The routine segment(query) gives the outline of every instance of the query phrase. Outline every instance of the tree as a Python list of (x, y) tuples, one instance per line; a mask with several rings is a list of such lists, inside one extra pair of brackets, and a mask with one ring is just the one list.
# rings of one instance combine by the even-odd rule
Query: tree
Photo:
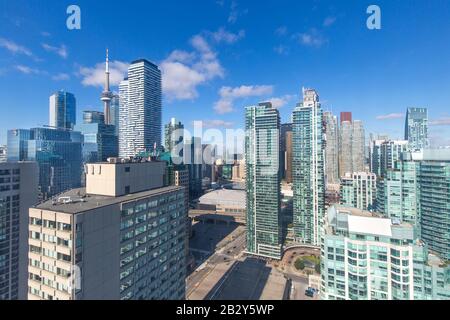
[(294, 263), (296, 269), (299, 270), (304, 270), (305, 268), (305, 264), (303, 260), (304, 259), (299, 258), (295, 261), (295, 265)]

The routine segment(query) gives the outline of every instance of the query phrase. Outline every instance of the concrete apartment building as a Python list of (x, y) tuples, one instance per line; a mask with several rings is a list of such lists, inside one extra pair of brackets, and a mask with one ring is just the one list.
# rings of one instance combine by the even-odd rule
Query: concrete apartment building
[(450, 299), (450, 267), (436, 255), (430, 253), (426, 244), (420, 240), (413, 225), (382, 217), (364, 210), (336, 205), (329, 208), (325, 221), (321, 239), (321, 298), (327, 300), (409, 300)]
[(153, 161), (130, 162), (130, 160), (110, 159), (109, 163), (86, 164), (86, 189), (73, 189), (52, 200), (40, 204), (30, 209), (29, 216), (29, 265), (28, 296), (29, 300), (46, 299), (82, 300), (87, 299), (115, 300), (140, 299), (185, 299), (186, 258), (186, 216), (184, 187), (164, 186), (165, 162)]
[(347, 173), (341, 178), (340, 189), (340, 204), (364, 210), (372, 210), (376, 199), (376, 176), (374, 173), (364, 172), (357, 172), (353, 173)]
[(27, 283), (28, 275), (27, 271), (28, 249), (28, 208), (33, 205), (38, 201), (38, 179), (39, 175), (37, 163), (33, 162), (6, 162), (0, 164), (0, 300), (24, 300), (27, 296)]

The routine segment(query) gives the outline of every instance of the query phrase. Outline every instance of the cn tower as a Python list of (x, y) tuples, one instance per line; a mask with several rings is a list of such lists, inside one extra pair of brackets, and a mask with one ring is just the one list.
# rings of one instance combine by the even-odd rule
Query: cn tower
[(104, 112), (105, 124), (111, 124), (110, 113), (110, 106), (113, 95), (111, 91), (110, 90), (110, 85), (109, 80), (110, 82), (109, 76), (110, 78), (109, 65), (109, 53), (107, 48), (106, 50), (106, 58), (105, 77), (105, 81), (104, 90), (101, 95), (101, 100), (104, 104)]

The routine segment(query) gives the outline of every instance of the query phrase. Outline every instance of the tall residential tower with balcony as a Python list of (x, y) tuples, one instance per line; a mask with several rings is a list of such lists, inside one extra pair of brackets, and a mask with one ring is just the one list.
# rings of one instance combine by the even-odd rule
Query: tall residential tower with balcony
[(245, 113), (246, 130), (245, 147), (246, 174), (247, 240), (247, 251), (252, 254), (276, 259), (280, 259), (282, 251), (280, 204), (281, 199), (280, 190), (281, 179), (279, 167), (279, 144), (280, 118), (278, 110), (269, 103), (262, 103), (256, 106), (247, 107)]
[(297, 241), (318, 246), (320, 239), (320, 230), (325, 208), (325, 174), (324, 169), (325, 146), (323, 124), (323, 117), (318, 95), (316, 91), (312, 89), (303, 89), (303, 102), (296, 107), (293, 113), (293, 222), (294, 236)]
[(429, 252), (427, 245), (418, 238), (415, 229), (412, 225), (381, 217), (366, 211), (348, 207), (334, 206), (328, 210), (321, 240), (321, 283), (320, 294), (322, 299), (329, 300), (410, 300), (439, 299), (446, 300), (450, 299), (450, 270), (448, 264)]
[(119, 88), (120, 103), (119, 112), (119, 157), (133, 157), (142, 152), (151, 152), (157, 149), (161, 146), (162, 114), (162, 101), (161, 72), (159, 67), (145, 59), (141, 59), (132, 62), (128, 70), (128, 75), (126, 79), (120, 83)]

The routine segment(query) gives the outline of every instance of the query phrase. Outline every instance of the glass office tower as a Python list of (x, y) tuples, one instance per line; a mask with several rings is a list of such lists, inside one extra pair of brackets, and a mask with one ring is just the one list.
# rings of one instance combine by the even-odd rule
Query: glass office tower
[(49, 125), (54, 128), (73, 129), (76, 123), (76, 101), (75, 96), (71, 93), (64, 91), (59, 91), (51, 95), (49, 101)]
[(83, 114), (83, 124), (77, 125), (75, 129), (83, 134), (83, 163), (106, 161), (109, 157), (118, 157), (118, 138), (115, 133), (115, 125), (106, 125), (104, 121), (104, 116), (103, 112), (91, 111), (85, 111)]
[(39, 168), (39, 181), (40, 197), (46, 199), (67, 189), (80, 186), (81, 180), (82, 157), (81, 146), (81, 134), (78, 132), (72, 132), (61, 129), (39, 128), (28, 129), (8, 130), (8, 150), (12, 150), (8, 154), (8, 161), (37, 161)]
[(258, 105), (246, 107), (245, 116), (246, 127), (245, 150), (246, 172), (246, 182), (247, 232), (247, 251), (252, 254), (275, 259), (280, 259), (282, 254), (281, 223), (280, 210), (280, 188), (281, 178), (279, 168), (280, 117), (278, 110), (272, 107), (271, 103), (262, 103)]

